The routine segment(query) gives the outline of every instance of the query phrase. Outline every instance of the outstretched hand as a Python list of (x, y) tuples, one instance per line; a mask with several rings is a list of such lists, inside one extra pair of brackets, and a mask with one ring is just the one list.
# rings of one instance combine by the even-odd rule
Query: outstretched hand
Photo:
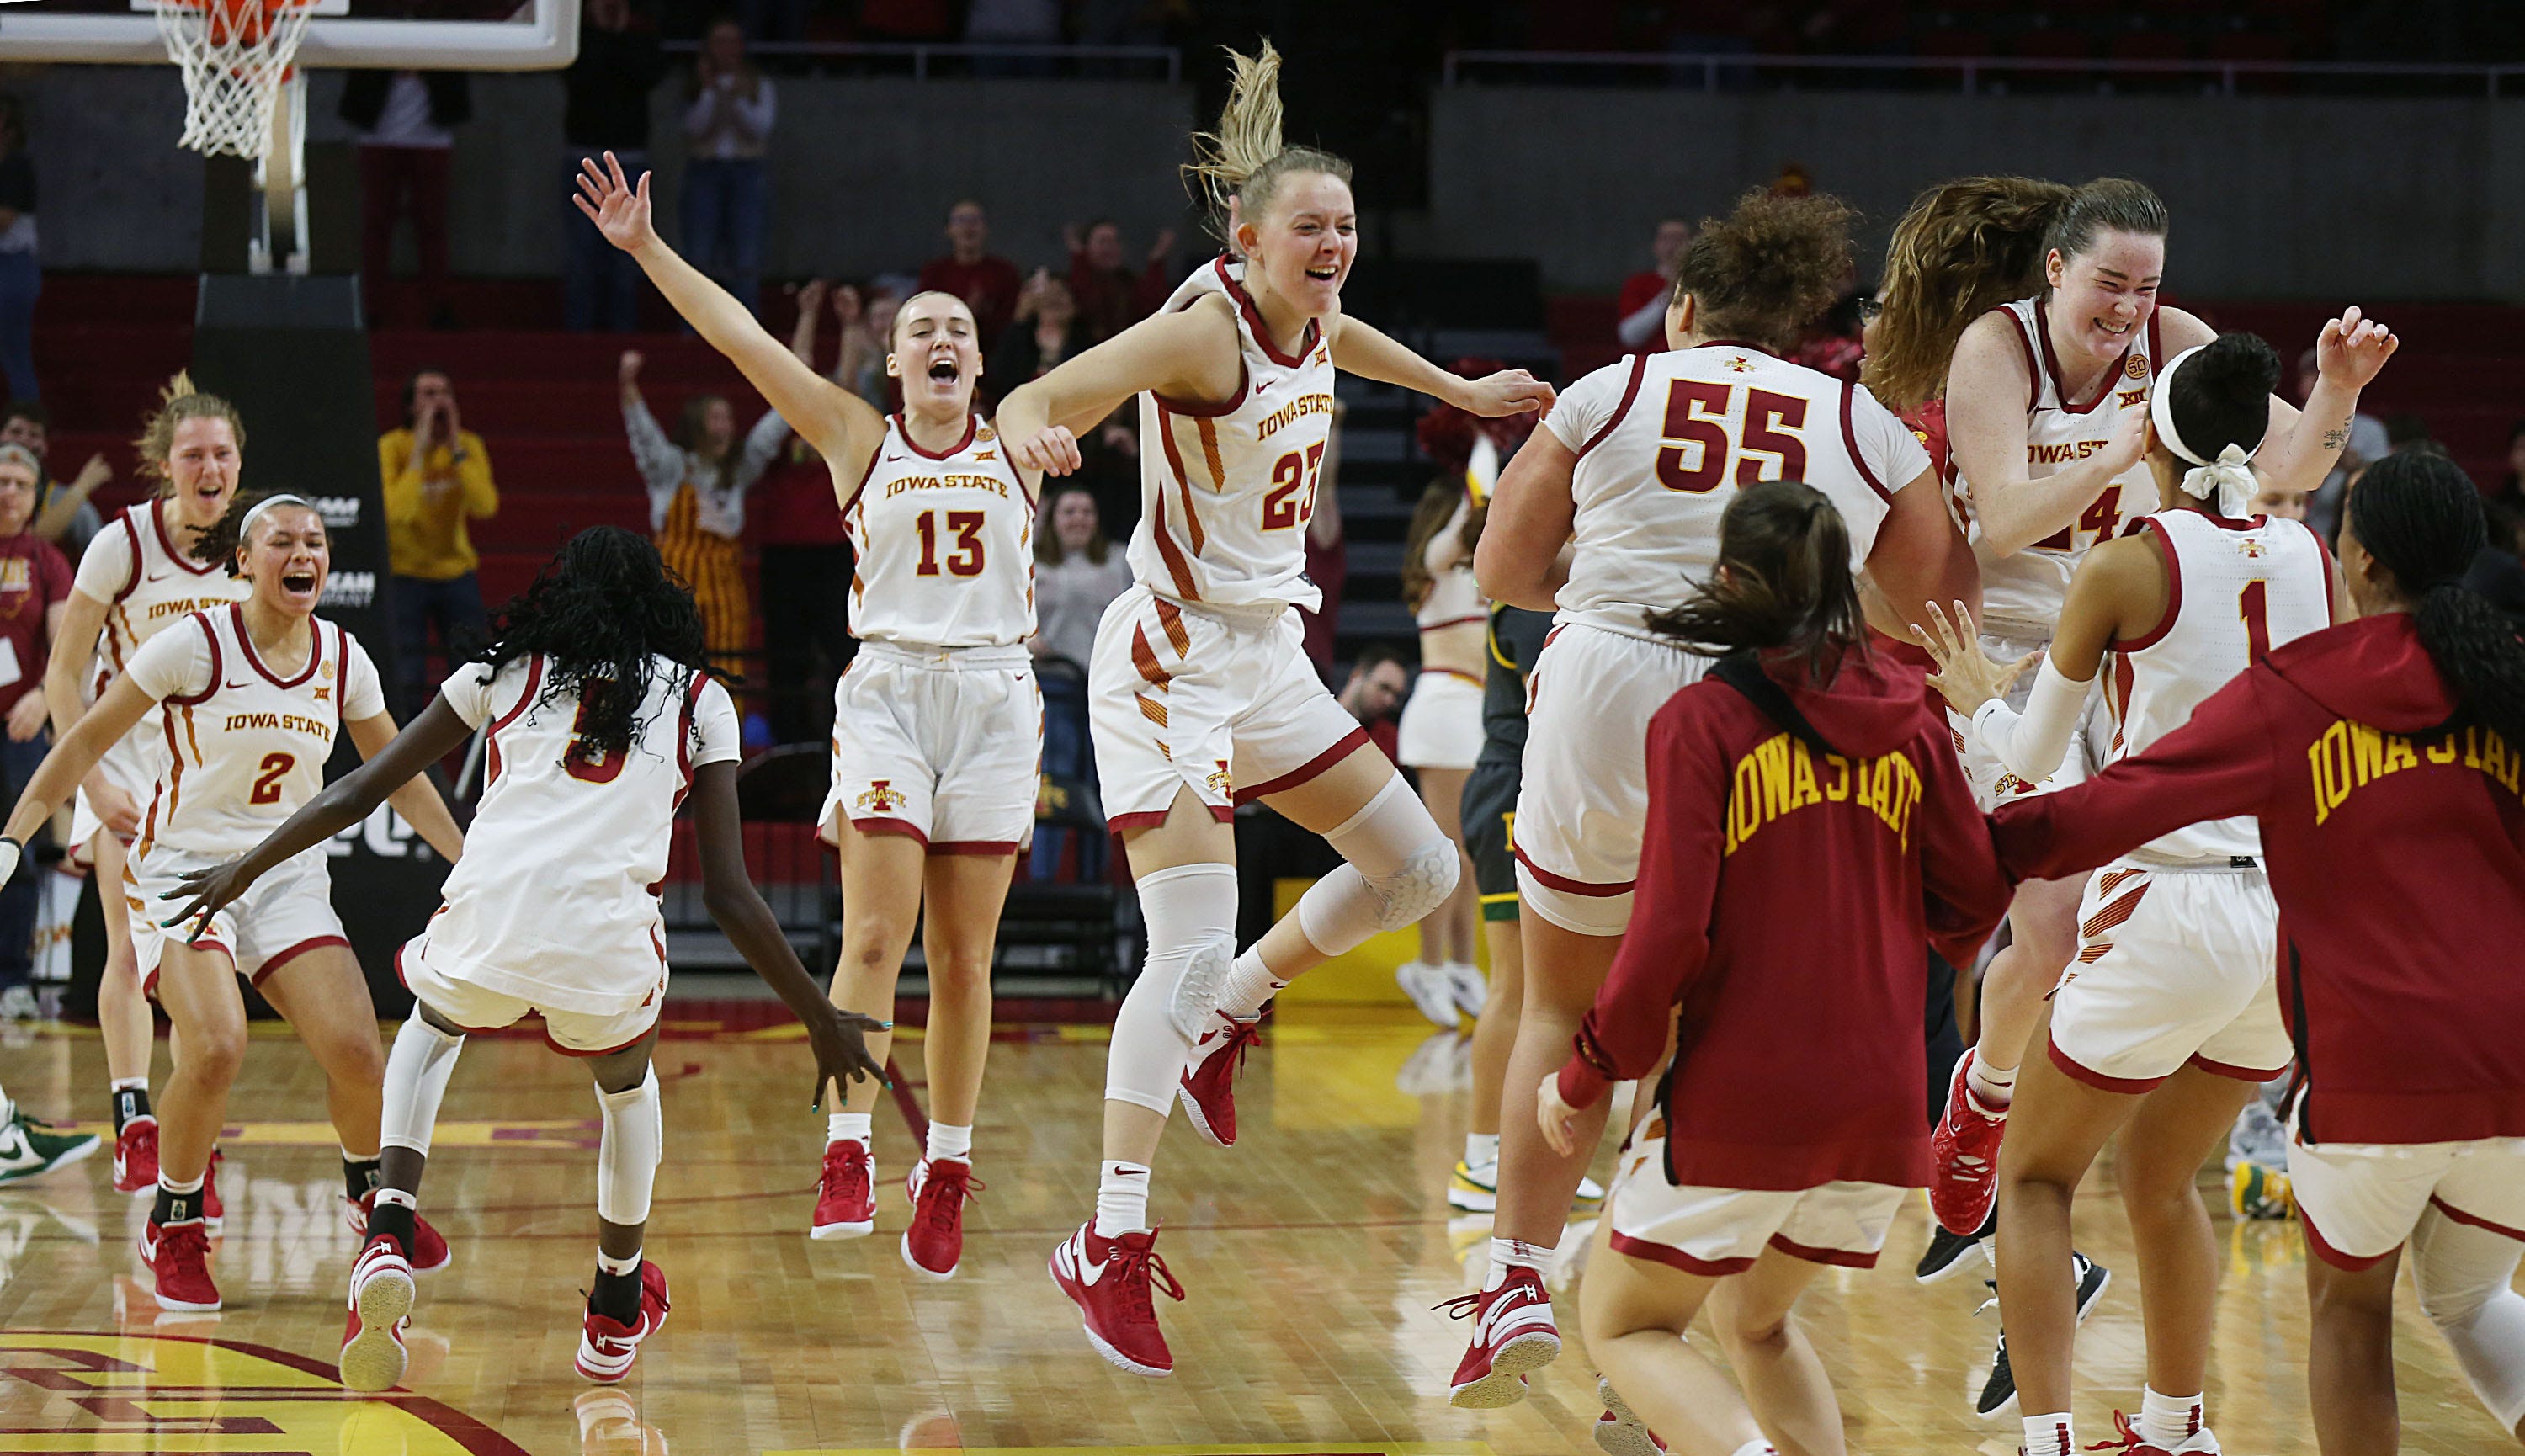
[(1056, 477), (1068, 476), (1082, 468), (1083, 459), (1073, 432), (1064, 427), (1049, 426), (1022, 438), (1003, 440), (1008, 459), (1020, 468)]
[(2317, 345), (2317, 371), (2323, 379), (2345, 388), (2359, 390), (2374, 379), (2398, 348), (2401, 340), (2385, 326), (2364, 316), (2354, 304), (2322, 326)]
[(624, 173), (616, 155), (609, 149), (601, 160), (583, 159), (578, 178), (578, 190), (572, 199), (579, 211), (595, 224), (607, 240), (625, 252), (634, 252), (658, 239), (653, 223), (650, 189), (651, 174), (643, 171), (635, 185)]
[(216, 913), (240, 896), (251, 886), (256, 877), (246, 872), (243, 857), (207, 869), (187, 872), (179, 876), (177, 887), (162, 893), (161, 901), (186, 901), (172, 915), (158, 922), (162, 928), (173, 929), (191, 921), (190, 929), (183, 933), (187, 945), (203, 934)]
[(868, 1032), (887, 1030), (890, 1024), (858, 1013), (838, 1010), (827, 1003), (820, 1008), (821, 1014), (804, 1018), (818, 1070), (814, 1107), (820, 1111), (823, 1089), (828, 1085), (843, 1087), (866, 1079), (884, 1079), (884, 1068), (868, 1051), (864, 1040)]
[(1927, 604), (1931, 628), (1911, 627), (1912, 634), (1934, 658), (1937, 670), (1927, 677), (1927, 684), (1941, 693), (1958, 714), (1969, 720), (1982, 705), (2005, 696), (2017, 678), (2039, 659), (2041, 651), (2028, 654), (2011, 665), (2000, 664), (1982, 651), (1970, 610), (1962, 601), (1953, 603), (1955, 618), (1951, 621), (1945, 610), (1933, 602)]
[(1504, 370), (1466, 383), (1461, 406), (1473, 415), (1493, 418), (1531, 412), (1549, 412), (1557, 397), (1554, 387), (1523, 370)]
[(1557, 1071), (1544, 1079), (1538, 1090), (1536, 1103), (1538, 1124), (1546, 1141), (1556, 1154), (1565, 1158), (1575, 1154), (1577, 1147), (1574, 1121), (1577, 1113), (1561, 1097), (1559, 1090), (1559, 1075)]

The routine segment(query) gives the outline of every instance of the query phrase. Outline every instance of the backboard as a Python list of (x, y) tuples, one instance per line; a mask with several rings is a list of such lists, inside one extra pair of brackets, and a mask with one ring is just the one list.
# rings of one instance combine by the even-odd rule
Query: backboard
[[(376, 68), (479, 71), (528, 71), (566, 68), (576, 56), (580, 0), (321, 0), (296, 58), (299, 65), (314, 69)], [(169, 59), (148, 0), (21, 0), (0, 5), (0, 63), (48, 62), (110, 64), (167, 64)]]

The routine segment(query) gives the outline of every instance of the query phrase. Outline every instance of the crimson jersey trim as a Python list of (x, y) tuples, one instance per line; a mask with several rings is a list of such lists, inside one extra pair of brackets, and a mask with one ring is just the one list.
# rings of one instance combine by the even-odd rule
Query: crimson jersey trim
[[(207, 575), (222, 565), (217, 562), (196, 562), (175, 546), (166, 527), (164, 517), (167, 498), (161, 497), (152, 503), (151, 518), (161, 544), (170, 559), (181, 570), (195, 576)], [(135, 572), (137, 568), (137, 543), (135, 539)]]
[(1650, 360), (1649, 353), (1631, 355), (1631, 369), (1622, 394), (1614, 410), (1602, 426), (1584, 441), (1576, 453), (1579, 458), (1584, 457), (1602, 443), (1620, 424), (1637, 397)]
[(286, 689), (294, 688), (311, 680), (321, 669), (323, 660), (322, 624), (312, 617), (308, 619), (311, 640), (309, 659), (296, 677), (284, 679), (265, 665), (256, 651), (239, 604), (230, 603), (227, 609), (244, 656), (251, 667), (271, 684)]
[(2150, 517), (2143, 517), (2138, 524), (2144, 528), (2144, 537), (2154, 546), (2162, 559), (2167, 575), (2167, 602), (2161, 618), (2150, 630), (2138, 638), (2115, 641), (2112, 646), (2117, 653), (2136, 652), (2153, 646), (2163, 639), (2175, 624), (2182, 607), (2182, 580), (2179, 557), (2169, 534), (2158, 522)]
[(1846, 451), (1863, 480), (1889, 507), (1894, 503), (1894, 493), (1877, 476), (1860, 451), (1855, 427), (1855, 401), (1857, 385), (1853, 381), (1844, 380), (1839, 415)]

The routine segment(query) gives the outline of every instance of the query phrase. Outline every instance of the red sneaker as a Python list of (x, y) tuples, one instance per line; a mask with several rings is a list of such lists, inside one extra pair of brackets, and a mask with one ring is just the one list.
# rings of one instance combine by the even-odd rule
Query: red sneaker
[(811, 1239), (825, 1240), (865, 1236), (873, 1230), (873, 1166), (868, 1144), (844, 1139), (828, 1143), (824, 1151), (817, 1202), (811, 1226)]
[(156, 1280), (155, 1299), (162, 1309), (179, 1311), (216, 1311), (222, 1308), (221, 1296), (207, 1267), (209, 1247), (207, 1230), (201, 1221), (195, 1220), (165, 1228), (153, 1221), (146, 1224), (139, 1239), (139, 1256)]
[(1179, 1301), (1185, 1297), (1181, 1286), (1153, 1249), (1156, 1230), (1131, 1233), (1109, 1239), (1095, 1233), (1092, 1220), (1053, 1252), (1049, 1268), (1056, 1284), (1080, 1308), (1084, 1332), (1101, 1355), (1120, 1370), (1147, 1377), (1162, 1378), (1172, 1374), (1172, 1357), (1155, 1316), (1152, 1285)]
[(1974, 1234), (1988, 1220), (1996, 1194), (1996, 1163), (2005, 1130), (2006, 1109), (1987, 1110), (1966, 1083), (1974, 1053), (1968, 1050), (1959, 1060), (1952, 1077), (1950, 1100), (1932, 1136), (1932, 1181), (1929, 1192), (1932, 1209), (1942, 1227), (1960, 1237)]
[[(426, 1220), (416, 1213), (413, 1245), (407, 1256), (410, 1267), (416, 1274), (441, 1271), (452, 1263), (452, 1252), (446, 1240)], [(375, 1193), (372, 1189), (359, 1201), (344, 1200), (345, 1223), (355, 1234), (364, 1240), (369, 1237), (369, 1218), (373, 1209)]]
[(1217, 1147), (1233, 1146), (1236, 1136), (1233, 1085), (1249, 1049), (1259, 1038), (1260, 1018), (1242, 1022), (1217, 1013), (1218, 1025), (1203, 1035), (1195, 1044), (1179, 1085), (1179, 1100), (1195, 1132)]
[(1549, 1364), (1560, 1354), (1561, 1342), (1553, 1318), (1551, 1298), (1537, 1270), (1511, 1266), (1500, 1286), (1446, 1303), (1454, 1318), (1475, 1318), (1472, 1339), (1450, 1384), (1450, 1405), (1460, 1408), (1490, 1409), (1510, 1406), (1526, 1398), (1525, 1374)]
[(205, 1171), (202, 1190), (204, 1227), (210, 1232), (220, 1232), (223, 1227), (224, 1207), (217, 1187), (217, 1176), (223, 1157), (223, 1153), (215, 1146)]
[(662, 1327), (669, 1309), (667, 1280), (657, 1265), (644, 1259), (640, 1268), (641, 1299), (637, 1320), (628, 1326), (589, 1309), (584, 1317), (581, 1342), (575, 1360), (575, 1369), (585, 1378), (605, 1384), (619, 1381), (629, 1372), (641, 1343)]
[(414, 1270), (396, 1237), (380, 1233), (370, 1240), (355, 1263), (350, 1281), (346, 1329), (338, 1363), (341, 1381), (348, 1389), (371, 1392), (389, 1390), (402, 1381), (409, 1359), (403, 1332), (416, 1297)]
[(968, 1161), (950, 1159), (934, 1162), (923, 1157), (907, 1178), (906, 1191), (914, 1207), (913, 1222), (903, 1236), (901, 1249), (904, 1260), (918, 1276), (941, 1280), (952, 1279), (959, 1267), (963, 1242), (962, 1208), (972, 1191), (987, 1186), (972, 1177)]
[(159, 1179), (158, 1123), (154, 1116), (142, 1115), (126, 1122), (117, 1135), (114, 1158), (114, 1186), (116, 1191), (126, 1194), (153, 1192)]

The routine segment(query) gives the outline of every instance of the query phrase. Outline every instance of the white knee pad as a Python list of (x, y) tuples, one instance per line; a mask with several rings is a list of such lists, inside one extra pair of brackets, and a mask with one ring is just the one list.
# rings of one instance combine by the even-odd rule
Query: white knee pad
[(1460, 853), (1397, 775), (1353, 817), (1324, 835), (1327, 841), (1348, 863), (1308, 889), (1296, 907), (1301, 929), (1313, 946), (1328, 957), (1343, 954), (1380, 931), (1405, 928), (1426, 917), (1454, 892), (1461, 871)]
[(452, 1035), (428, 1024), (417, 1009), (404, 1023), (388, 1054), (383, 1079), (379, 1144), (428, 1154), (436, 1116), (466, 1038), (461, 1034)]
[(1116, 1017), (1110, 1048), (1107, 1096), (1164, 1114), (1170, 1111), (1191, 1046), (1213, 1012), (1234, 957), (1234, 927), (1237, 903), (1235, 871), (1226, 864), (1201, 863), (1155, 872), (1136, 882), (1150, 947), (1142, 969)]
[(2511, 1284), (2525, 1244), (2486, 1230), (2460, 1224), (2432, 1207), (2421, 1216), (2410, 1240), (2412, 1280), (2421, 1309), (2443, 1333), (2472, 1388), (2503, 1428), (2513, 1431), (2525, 1418), (2525, 1298)]
[(663, 1130), (659, 1084), (652, 1066), (639, 1085), (622, 1093), (598, 1091), (603, 1123), (599, 1160), (598, 1212), (605, 1222), (624, 1226), (642, 1226), (648, 1219), (655, 1175), (662, 1156)]

